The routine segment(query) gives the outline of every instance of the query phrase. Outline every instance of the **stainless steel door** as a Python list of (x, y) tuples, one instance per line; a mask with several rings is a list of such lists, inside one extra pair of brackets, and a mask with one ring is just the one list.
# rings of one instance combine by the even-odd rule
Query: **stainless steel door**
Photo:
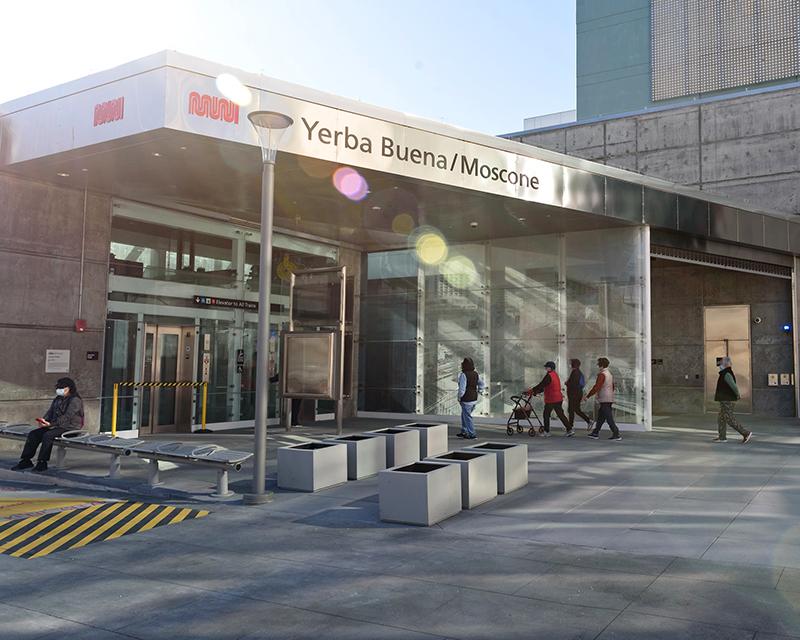
[[(194, 341), (192, 337), (183, 338), (181, 327), (153, 325), (146, 325), (143, 346), (143, 381), (162, 382), (176, 382), (182, 380), (181, 376), (187, 369), (191, 372), (191, 368), (182, 364), (187, 353), (193, 358)], [(190, 431), (191, 415), (191, 389), (180, 389), (165, 387), (146, 388), (142, 388), (142, 413), (140, 422), (143, 433), (152, 433), (182, 431)]]
[(705, 411), (717, 412), (719, 404), (713, 400), (718, 378), (718, 359), (727, 356), (731, 358), (733, 367), (741, 397), (736, 406), (737, 412), (752, 413), (752, 389), (750, 335), (750, 305), (736, 305), (734, 306), (710, 306), (704, 308), (704, 327), (705, 347), (704, 352), (705, 374)]

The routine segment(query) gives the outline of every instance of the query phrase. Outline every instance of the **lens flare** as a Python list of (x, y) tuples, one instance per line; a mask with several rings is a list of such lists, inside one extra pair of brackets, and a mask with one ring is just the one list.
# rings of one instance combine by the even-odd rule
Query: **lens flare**
[(448, 252), (448, 247), (443, 237), (438, 232), (426, 231), (417, 238), (415, 245), (417, 255), (420, 261), (428, 265), (437, 265), (443, 262), (447, 258)]
[(334, 172), (332, 179), (334, 187), (343, 195), (349, 199), (355, 201), (360, 201), (364, 199), (370, 191), (366, 180), (354, 169), (350, 167), (341, 167)]
[(479, 276), (473, 262), (464, 255), (450, 257), (440, 268), (441, 274), (448, 283), (455, 288), (460, 289), (471, 289), (476, 288), (479, 282)]
[(216, 85), (221, 94), (236, 104), (243, 107), (249, 105), (252, 100), (252, 95), (249, 89), (237, 78), (233, 75), (228, 73), (223, 73), (216, 78)]
[(396, 215), (392, 221), (392, 231), (395, 233), (407, 235), (411, 233), (414, 228), (414, 219), (409, 213), (401, 213)]

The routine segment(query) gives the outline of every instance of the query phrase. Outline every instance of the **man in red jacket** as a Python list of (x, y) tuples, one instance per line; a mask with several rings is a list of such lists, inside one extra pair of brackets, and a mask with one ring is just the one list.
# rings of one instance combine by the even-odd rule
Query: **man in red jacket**
[(563, 396), (561, 388), (561, 382), (559, 377), (555, 370), (556, 366), (554, 362), (548, 361), (545, 365), (546, 373), (543, 379), (534, 387), (530, 391), (534, 396), (544, 392), (544, 410), (543, 414), (544, 432), (545, 437), (550, 437), (550, 417), (553, 410), (564, 425), (566, 430), (566, 436), (570, 437), (574, 435), (572, 428), (568, 419), (563, 410)]

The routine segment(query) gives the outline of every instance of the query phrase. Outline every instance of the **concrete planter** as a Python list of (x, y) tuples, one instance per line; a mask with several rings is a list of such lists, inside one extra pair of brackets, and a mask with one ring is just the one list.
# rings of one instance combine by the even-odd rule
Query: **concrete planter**
[(347, 479), (352, 480), (357, 480), (376, 475), (381, 470), (386, 469), (386, 438), (372, 435), (349, 435), (330, 439), (325, 441), (334, 444), (344, 444), (347, 448)]
[(491, 442), (487, 442), (467, 447), (463, 450), (470, 450), (495, 453), (497, 460), (498, 493), (502, 494), (511, 492), (528, 484), (529, 479), (528, 472), (528, 448), (526, 444), (515, 444)]
[(497, 457), (491, 453), (475, 451), (453, 451), (445, 454), (427, 458), (429, 462), (445, 463), (460, 467), (462, 507), (467, 510), (473, 508), (497, 496)]
[(424, 458), (448, 452), (448, 433), (447, 424), (443, 423), (409, 423), (398, 426), (398, 428), (411, 429), (418, 431), (420, 440), (420, 458)]
[(420, 439), (417, 431), (404, 428), (393, 428), (395, 427), (375, 430), (366, 432), (367, 435), (376, 435), (384, 438), (386, 442), (386, 467), (389, 468), (398, 466), (407, 465), (420, 460)]
[(292, 490), (312, 492), (347, 482), (347, 445), (341, 444), (318, 442), (307, 443), (278, 448), (278, 487)]
[(459, 470), (455, 465), (427, 462), (416, 462), (410, 465), (406, 465), (379, 472), (379, 497), (380, 519), (384, 521), (429, 526), (448, 518), (460, 512), (461, 508), (461, 483)]

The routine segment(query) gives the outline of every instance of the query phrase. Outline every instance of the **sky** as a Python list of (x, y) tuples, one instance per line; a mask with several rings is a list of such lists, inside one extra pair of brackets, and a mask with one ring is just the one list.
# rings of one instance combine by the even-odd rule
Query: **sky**
[(525, 118), (575, 108), (575, 0), (158, 0), (141, 0), (129, 3), (88, 0), (57, 1), (4, 0), (0, 20), (0, 103), (160, 51), (169, 49), (369, 103), (492, 134), (520, 131)]

